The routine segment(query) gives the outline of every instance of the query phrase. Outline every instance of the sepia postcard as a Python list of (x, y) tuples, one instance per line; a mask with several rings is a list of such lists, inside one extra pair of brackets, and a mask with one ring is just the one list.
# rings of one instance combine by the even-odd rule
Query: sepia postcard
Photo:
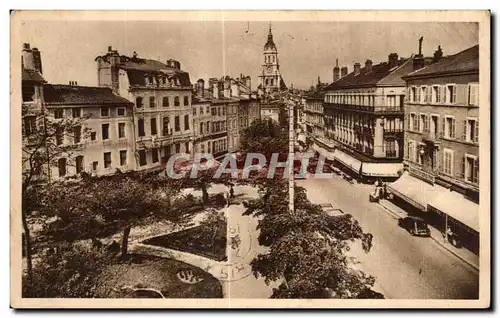
[(24, 308), (489, 308), (491, 300), (490, 165), (490, 11), (11, 11), (11, 207), (11, 307)]

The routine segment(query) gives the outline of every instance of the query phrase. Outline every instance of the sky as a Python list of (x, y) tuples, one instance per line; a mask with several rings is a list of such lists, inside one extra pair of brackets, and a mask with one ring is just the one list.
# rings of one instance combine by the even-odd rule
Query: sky
[[(269, 22), (241, 21), (200, 22), (196, 21), (141, 22), (135, 21), (24, 21), (21, 30), (21, 39), (41, 51), (44, 78), (51, 84), (66, 84), (70, 81), (77, 81), (78, 85), (97, 86), (97, 69), (95, 58), (105, 53), (110, 45), (121, 54), (131, 56), (135, 50), (140, 57), (165, 61), (171, 58), (179, 60), (182, 69), (189, 72), (192, 84), (199, 78), (220, 77), (227, 75), (236, 77), (242, 74), (251, 76), (253, 90), (257, 87), (261, 69), (263, 47), (267, 40)], [(478, 43), (478, 24), (457, 22), (423, 23), (407, 22), (357, 22), (279, 21), (272, 23), (272, 29), (280, 60), (280, 70), (287, 85), (293, 84), (296, 88), (307, 88), (320, 78), (322, 82), (331, 82), (336, 59), (341, 67), (346, 65), (351, 73), (355, 61), (364, 65), (365, 59), (371, 59), (375, 64), (387, 61), (389, 53), (396, 52), (401, 57), (407, 57), (418, 52), (418, 39), (423, 36), (423, 54), (430, 57), (440, 44), (445, 55), (455, 54)]]

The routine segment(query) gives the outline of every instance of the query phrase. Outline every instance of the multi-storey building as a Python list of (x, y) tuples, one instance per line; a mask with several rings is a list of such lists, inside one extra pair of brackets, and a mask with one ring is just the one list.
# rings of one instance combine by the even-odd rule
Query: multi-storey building
[(424, 63), (425, 59), (399, 59), (397, 53), (391, 53), (387, 62), (374, 65), (371, 60), (367, 59), (362, 69), (360, 63), (355, 63), (353, 72), (341, 77), (326, 88), (324, 109), (325, 135), (327, 139), (333, 140), (335, 144), (334, 159), (344, 168), (351, 171), (358, 179), (371, 182), (379, 178), (397, 178), (403, 169), (403, 130), (404, 114), (405, 82), (401, 77), (413, 71), (420, 63)]
[(193, 113), (193, 148), (195, 153), (204, 153), (209, 152), (211, 140), (211, 125), (212, 121), (211, 108), (211, 96), (204, 88), (204, 79), (199, 79), (196, 84), (195, 94), (192, 105)]
[(316, 90), (311, 92), (305, 98), (304, 112), (305, 116), (305, 121), (306, 131), (309, 136), (317, 138), (323, 138), (324, 136), (323, 104), (324, 100), (324, 93), (320, 91)]
[(265, 120), (267, 119), (271, 119), (277, 123), (279, 124), (281, 121), (282, 116), (281, 103), (277, 100), (264, 100), (261, 104), (261, 111), (260, 115), (261, 119)]
[[(96, 175), (102, 175), (114, 173), (118, 169), (123, 171), (135, 169), (134, 151), (135, 147), (133, 133), (132, 110), (132, 103), (125, 99), (114, 94), (110, 88), (77, 86), (77, 82), (71, 81), (69, 85), (57, 85), (47, 84), (41, 75), (42, 65), (40, 52), (36, 49), (30, 49), (29, 44), (25, 44), (23, 52), (22, 80), (23, 98), (23, 107), (29, 108), (23, 119), (25, 135), (38, 133), (36, 119), (41, 113), (46, 118), (45, 123), (51, 122), (55, 125), (60, 121), (61, 125), (55, 128), (54, 136), (49, 138), (55, 146), (71, 150), (66, 151), (62, 150), (48, 156), (58, 158), (51, 158), (48, 168), (43, 169), (49, 180), (78, 175), (84, 172)], [(66, 131), (64, 122), (72, 122), (72, 132)], [(22, 147), (30, 147), (29, 144)]]
[(209, 92), (212, 96), (210, 101), (211, 105), (211, 132), (210, 130), (211, 140), (209, 143), (209, 151), (217, 160), (228, 153), (228, 149), (227, 118), (226, 115), (228, 105), (230, 100), (223, 97), (220, 91), (223, 87), (217, 78), (209, 78)]
[(442, 229), (452, 227), (453, 232), (459, 233), (464, 237), (463, 241), (473, 251), (478, 252), (479, 236), (479, 65), (479, 46), (477, 45), (454, 55), (441, 58), (442, 52), (440, 48), (435, 53), (435, 63), (420, 69), (403, 78), (407, 81), (408, 95), (405, 106), (405, 162), (408, 172), (390, 186), (392, 193), (419, 210), (430, 212), (429, 218), (434, 216), (433, 223)]
[(99, 86), (110, 87), (117, 94), (128, 99), (135, 104), (133, 113), (135, 126), (136, 154), (138, 170), (163, 167), (172, 154), (181, 152), (190, 153), (192, 148), (192, 88), (188, 72), (182, 71), (179, 62), (171, 59), (164, 63), (155, 60), (140, 58), (136, 53), (131, 57), (120, 54), (110, 46), (106, 55), (96, 57)]

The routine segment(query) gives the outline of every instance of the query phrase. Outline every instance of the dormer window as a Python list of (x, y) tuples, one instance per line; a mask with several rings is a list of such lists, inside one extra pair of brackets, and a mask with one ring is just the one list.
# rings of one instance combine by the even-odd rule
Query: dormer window
[(167, 79), (164, 75), (164, 77), (162, 77), (162, 82), (164, 86), (167, 82)]
[(153, 86), (154, 82), (153, 76), (149, 76), (148, 78), (148, 82), (151, 86), (152, 84)]

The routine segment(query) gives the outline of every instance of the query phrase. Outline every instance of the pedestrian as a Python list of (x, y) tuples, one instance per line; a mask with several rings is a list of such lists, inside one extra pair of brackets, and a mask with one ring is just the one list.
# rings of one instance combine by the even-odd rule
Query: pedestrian
[(234, 193), (234, 189), (232, 183), (230, 186), (230, 197), (231, 199), (235, 198)]

